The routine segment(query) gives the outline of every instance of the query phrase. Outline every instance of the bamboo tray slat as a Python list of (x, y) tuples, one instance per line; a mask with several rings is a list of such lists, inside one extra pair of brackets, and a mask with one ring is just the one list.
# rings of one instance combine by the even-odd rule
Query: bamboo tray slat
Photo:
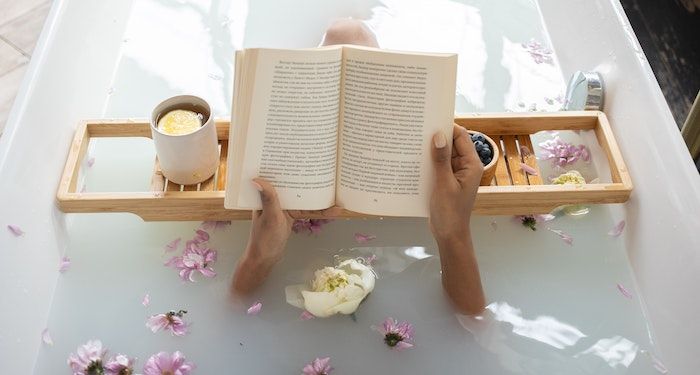
[[(475, 214), (509, 215), (547, 213), (562, 205), (622, 203), (628, 200), (632, 190), (632, 182), (606, 117), (602, 112), (594, 111), (576, 112), (482, 114), (464, 115), (455, 118), (455, 124), (486, 134), (496, 142), (501, 152), (494, 179), (490, 186), (479, 186), (474, 209)], [(216, 124), (220, 147), (220, 165), (215, 175), (200, 184), (185, 186), (170, 182), (163, 175), (156, 157), (149, 191), (133, 192), (78, 192), (77, 187), (80, 169), (91, 139), (99, 137), (151, 137), (150, 125), (147, 120), (89, 120), (80, 122), (70, 149), (57, 194), (57, 204), (64, 213), (131, 212), (148, 221), (231, 220), (250, 219), (250, 211), (223, 209), (228, 151), (229, 120), (217, 120)], [(539, 171), (530, 135), (543, 130), (593, 130), (609, 164), (612, 182), (581, 185), (544, 185), (541, 176), (527, 175), (521, 168), (521, 162)], [(370, 216), (345, 210), (341, 217), (365, 217)]]

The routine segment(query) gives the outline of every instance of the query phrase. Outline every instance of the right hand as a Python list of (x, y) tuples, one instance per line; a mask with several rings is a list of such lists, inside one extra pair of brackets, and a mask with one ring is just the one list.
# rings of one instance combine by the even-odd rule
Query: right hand
[(484, 168), (478, 156), (469, 134), (463, 127), (455, 125), (453, 129), (453, 145), (451, 154), (446, 141), (446, 137), (440, 132), (433, 136), (432, 153), (432, 158), (435, 171), (435, 180), (430, 202), (430, 216), (429, 221), (431, 231), (438, 242), (453, 241), (469, 234), (470, 217)]

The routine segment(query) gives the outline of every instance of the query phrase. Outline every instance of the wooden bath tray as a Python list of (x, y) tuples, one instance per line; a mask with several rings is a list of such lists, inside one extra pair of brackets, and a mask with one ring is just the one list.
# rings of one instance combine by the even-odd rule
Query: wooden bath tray
[[(508, 215), (546, 213), (562, 205), (620, 203), (627, 201), (632, 190), (631, 180), (605, 115), (596, 111), (577, 112), (482, 114), (466, 115), (455, 118), (455, 123), (486, 134), (500, 144), (501, 157), (493, 184), (479, 188), (474, 210), (478, 214)], [(212, 178), (200, 184), (183, 186), (167, 181), (163, 176), (155, 159), (150, 191), (134, 192), (79, 192), (77, 188), (79, 172), (91, 138), (96, 137), (152, 137), (148, 120), (91, 120), (81, 122), (74, 137), (57, 194), (58, 207), (65, 213), (125, 212), (134, 213), (147, 221), (226, 220), (250, 219), (250, 211), (227, 210), (223, 207), (228, 146), (229, 120), (217, 120), (216, 125), (221, 147), (221, 163), (217, 172)], [(593, 130), (601, 147), (606, 154), (611, 172), (612, 183), (600, 183), (581, 185), (545, 185), (540, 177), (524, 174), (519, 165), (523, 162), (539, 170), (534, 156), (520, 155), (519, 144), (533, 150), (530, 135), (543, 130)], [(369, 215), (345, 211), (343, 217), (365, 217)]]

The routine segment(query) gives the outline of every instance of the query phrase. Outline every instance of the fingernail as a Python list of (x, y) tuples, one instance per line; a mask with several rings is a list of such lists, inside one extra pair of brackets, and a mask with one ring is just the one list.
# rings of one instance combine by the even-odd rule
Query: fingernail
[(434, 136), (434, 144), (436, 148), (440, 149), (445, 147), (447, 143), (446, 139), (443, 133), (441, 132), (440, 132)]
[(263, 190), (263, 188), (260, 184), (253, 180), (251, 182), (254, 188), (260, 192), (264, 191)]

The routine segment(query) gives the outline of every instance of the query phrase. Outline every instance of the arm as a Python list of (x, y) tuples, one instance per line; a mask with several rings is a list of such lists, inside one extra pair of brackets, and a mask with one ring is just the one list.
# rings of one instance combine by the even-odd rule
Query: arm
[(252, 181), (253, 186), (261, 194), (262, 210), (253, 212), (251, 230), (247, 246), (236, 267), (231, 284), (231, 291), (233, 295), (244, 295), (250, 293), (264, 282), (274, 267), (283, 257), (287, 241), (291, 233), (294, 220), (309, 214), (321, 215), (325, 217), (336, 217), (342, 209), (335, 206), (325, 210), (311, 211), (282, 211), (277, 194), (273, 186), (267, 181), (258, 177)]
[(454, 140), (451, 156), (444, 134), (438, 133), (433, 138), (432, 158), (435, 170), (435, 184), (430, 203), (430, 228), (438, 245), (442, 271), (442, 284), (447, 294), (460, 312), (470, 315), (479, 314), (485, 307), (485, 299), (471, 237), (470, 226), (471, 213), (483, 170), (483, 166), (465, 129), (455, 125), (453, 136)]

